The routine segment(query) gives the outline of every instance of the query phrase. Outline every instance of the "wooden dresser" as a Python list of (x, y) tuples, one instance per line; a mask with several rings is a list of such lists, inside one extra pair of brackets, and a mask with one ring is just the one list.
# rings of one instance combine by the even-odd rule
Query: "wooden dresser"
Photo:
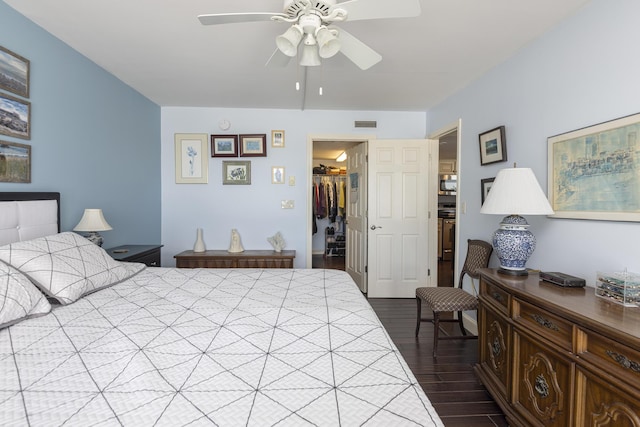
[(479, 361), (475, 371), (505, 413), (511, 426), (640, 426), (640, 308), (626, 308), (595, 296), (593, 288), (563, 288), (541, 281), (536, 273), (523, 278), (503, 275), (491, 269), (482, 269), (480, 284), (480, 303), (478, 311)]
[(187, 250), (174, 256), (176, 260), (176, 267), (181, 268), (293, 268), (295, 254), (295, 250), (284, 250), (280, 252), (276, 252), (272, 250), (246, 250), (240, 253), (230, 253), (225, 250), (209, 250), (202, 252), (195, 252), (191, 250)]

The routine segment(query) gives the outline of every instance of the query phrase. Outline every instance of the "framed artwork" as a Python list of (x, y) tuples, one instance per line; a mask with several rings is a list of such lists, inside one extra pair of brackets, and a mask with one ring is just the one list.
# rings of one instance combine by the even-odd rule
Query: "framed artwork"
[(284, 184), (285, 182), (285, 168), (280, 166), (275, 166), (277, 167), (272, 167), (271, 178), (272, 185), (273, 184)]
[(493, 178), (489, 178), (483, 179), (481, 181), (481, 206), (485, 201), (487, 196), (495, 179), (495, 177), (491, 177)]
[(25, 98), (29, 98), (29, 83), (30, 61), (15, 53), (1, 46), (0, 47), (0, 89), (8, 91)]
[(238, 135), (211, 135), (211, 157), (238, 157)]
[(240, 140), (239, 143), (239, 147), (240, 157), (266, 157), (266, 134), (247, 134), (243, 135), (239, 135)]
[(15, 143), (4, 141), (0, 141), (0, 182), (27, 183), (31, 183), (31, 146), (23, 144)]
[(496, 128), (480, 134), (479, 133), (480, 155), (481, 165), (485, 165), (505, 161), (507, 160), (506, 140), (505, 133), (505, 126), (500, 126)]
[(0, 134), (25, 139), (30, 139), (31, 120), (30, 115), (31, 103), (0, 92)]
[(251, 161), (223, 161), (222, 174), (222, 180), (224, 185), (251, 185)]
[(640, 147), (640, 113), (553, 136), (548, 138), (548, 197), (555, 214), (550, 217), (620, 221), (640, 221), (640, 172), (638, 154)]
[(271, 146), (277, 148), (284, 148), (285, 144), (285, 134), (284, 130), (272, 130), (271, 133)]
[(208, 182), (208, 147), (207, 134), (176, 133), (174, 136), (175, 142), (175, 157), (176, 183), (186, 183), (195, 184)]

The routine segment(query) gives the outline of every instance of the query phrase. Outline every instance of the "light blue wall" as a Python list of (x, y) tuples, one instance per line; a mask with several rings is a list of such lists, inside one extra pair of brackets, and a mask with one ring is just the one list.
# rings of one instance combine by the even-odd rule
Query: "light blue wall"
[(61, 225), (63, 230), (72, 229), (78, 222), (85, 208), (103, 208), (106, 219), (115, 230), (104, 232), (105, 247), (128, 243), (160, 243), (160, 108), (101, 68), (16, 12), (4, 3), (0, 1), (0, 45), (30, 60), (31, 64), (31, 80), (30, 93), (32, 130), (30, 140), (23, 140), (0, 135), (1, 140), (29, 144), (32, 148), (32, 184), (0, 183), (0, 191), (59, 191), (61, 195)]
[[(483, 238), (489, 240), (500, 219), (496, 216), (479, 214), (481, 201), (480, 179), (494, 177), (500, 169), (514, 165), (532, 168), (545, 192), (547, 187), (547, 138), (561, 133), (640, 112), (640, 57), (638, 53), (640, 4), (637, 0), (594, 0), (577, 13), (472, 84), (429, 112), (429, 128), (434, 131), (462, 117), (462, 140), (461, 161), (459, 165), (460, 200), (467, 203), (467, 213), (460, 216), (460, 243), (469, 238)], [(640, 240), (640, 223), (558, 219), (543, 217), (528, 217), (532, 232), (537, 236), (538, 246), (527, 266), (550, 271), (560, 271), (583, 277), (592, 285), (597, 270), (618, 271), (627, 268), (631, 271), (640, 272), (638, 244)], [(480, 167), (478, 134), (500, 125), (506, 125), (508, 162)]]
[[(307, 206), (307, 195), (311, 190), (311, 171), (309, 167), (308, 135), (373, 135), (378, 138), (425, 138), (427, 121), (423, 112), (319, 111), (162, 107), (162, 203), (163, 266), (176, 265), (172, 255), (194, 247), (197, 226), (203, 228), (207, 249), (228, 249), (231, 229), (238, 228), (245, 249), (272, 249), (266, 239), (280, 230), (287, 243), (287, 249), (296, 249), (295, 267), (306, 267), (307, 225), (311, 219)], [(250, 160), (252, 177), (250, 186), (222, 185), (222, 162), (225, 158), (209, 158), (209, 184), (175, 184), (174, 133), (237, 134), (267, 133), (267, 157), (239, 158), (234, 160)], [(270, 132), (276, 129), (285, 130), (285, 148), (271, 148)], [(271, 166), (284, 166), (287, 184), (271, 184)], [(377, 129), (354, 129), (354, 120), (377, 120)], [(221, 119), (228, 119), (233, 126), (224, 133), (217, 125)], [(281, 200), (294, 200), (295, 209), (281, 210)], [(288, 186), (288, 176), (296, 176), (296, 186)]]

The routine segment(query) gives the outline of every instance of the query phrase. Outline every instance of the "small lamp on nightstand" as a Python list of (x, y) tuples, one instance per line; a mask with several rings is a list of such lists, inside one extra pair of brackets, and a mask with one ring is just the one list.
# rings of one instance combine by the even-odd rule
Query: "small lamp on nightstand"
[(76, 231), (87, 232), (89, 233), (86, 237), (89, 241), (101, 247), (103, 243), (103, 239), (99, 232), (100, 231), (105, 231), (112, 230), (112, 228), (106, 221), (103, 214), (102, 209), (85, 209), (84, 213), (80, 221), (73, 230)]
[(499, 171), (484, 203), (479, 213), (507, 215), (501, 221), (499, 229), (495, 231), (492, 242), (500, 262), (499, 273), (520, 276), (528, 275), (525, 265), (530, 256), (534, 251), (536, 244), (535, 236), (528, 230), (530, 224), (520, 215), (551, 215), (555, 213), (541, 188), (531, 168), (505, 168)]

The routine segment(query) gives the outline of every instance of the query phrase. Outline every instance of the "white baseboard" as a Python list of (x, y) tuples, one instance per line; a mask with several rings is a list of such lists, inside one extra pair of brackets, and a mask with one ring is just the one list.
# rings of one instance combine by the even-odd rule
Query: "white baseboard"
[(471, 316), (465, 312), (464, 314), (463, 312), (463, 319), (465, 327), (468, 331), (475, 335), (479, 334), (478, 333), (478, 327), (476, 318)]

